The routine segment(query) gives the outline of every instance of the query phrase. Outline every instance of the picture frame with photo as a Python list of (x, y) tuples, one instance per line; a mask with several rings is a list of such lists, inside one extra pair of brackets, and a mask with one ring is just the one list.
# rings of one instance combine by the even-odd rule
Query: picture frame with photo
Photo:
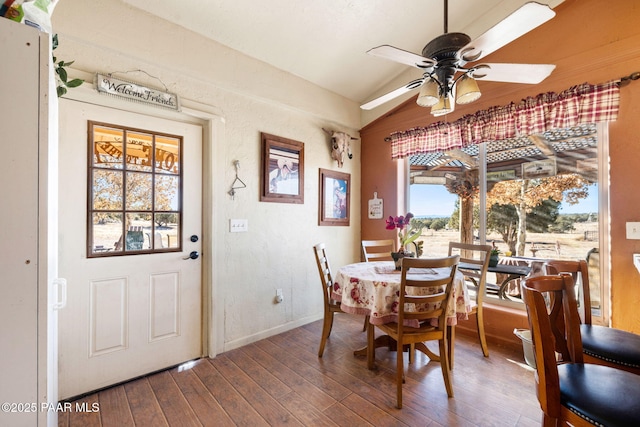
[(261, 178), (260, 189), (260, 202), (272, 202), (304, 204), (304, 143), (289, 139), (261, 132), (262, 152)]
[(324, 226), (350, 226), (350, 197), (351, 193), (350, 174), (320, 168), (319, 173), (319, 225)]

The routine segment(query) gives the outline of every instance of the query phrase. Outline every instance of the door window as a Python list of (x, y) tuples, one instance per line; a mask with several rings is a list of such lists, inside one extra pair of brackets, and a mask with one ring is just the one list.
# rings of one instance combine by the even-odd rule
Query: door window
[(161, 252), (181, 251), (182, 185), (182, 137), (89, 121), (88, 214), (88, 257), (96, 257)]

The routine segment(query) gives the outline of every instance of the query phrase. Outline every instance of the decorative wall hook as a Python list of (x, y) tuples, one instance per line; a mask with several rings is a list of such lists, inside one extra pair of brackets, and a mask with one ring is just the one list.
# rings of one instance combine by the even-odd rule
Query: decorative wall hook
[(233, 200), (237, 189), (246, 188), (246, 184), (238, 177), (238, 171), (240, 167), (240, 163), (238, 159), (234, 161), (234, 166), (236, 170), (236, 175), (235, 179), (232, 184), (231, 187), (230, 191), (227, 193), (231, 196), (232, 200)]

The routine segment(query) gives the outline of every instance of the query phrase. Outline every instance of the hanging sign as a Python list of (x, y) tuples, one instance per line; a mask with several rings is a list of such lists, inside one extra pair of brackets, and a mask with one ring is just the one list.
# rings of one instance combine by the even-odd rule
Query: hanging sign
[(96, 87), (99, 92), (135, 101), (179, 111), (179, 100), (177, 95), (168, 92), (164, 92), (137, 84), (115, 78), (111, 76), (97, 73), (96, 76)]
[(497, 181), (512, 180), (516, 179), (516, 171), (514, 170), (503, 170), (499, 171), (489, 172), (486, 173), (486, 177), (487, 181)]
[(368, 201), (368, 219), (383, 219), (383, 200), (377, 198), (377, 192), (374, 192), (374, 198)]

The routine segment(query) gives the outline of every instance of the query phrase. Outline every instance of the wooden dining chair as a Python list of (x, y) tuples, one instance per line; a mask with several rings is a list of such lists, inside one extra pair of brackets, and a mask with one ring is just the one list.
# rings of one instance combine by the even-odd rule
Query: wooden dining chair
[(585, 362), (610, 366), (640, 374), (640, 336), (630, 332), (599, 325), (592, 325), (588, 264), (585, 260), (550, 260), (545, 263), (546, 274), (567, 273), (571, 275), (575, 283), (579, 283), (577, 297), (581, 323), (580, 328)]
[(362, 240), (361, 244), (362, 246), (362, 250), (365, 262), (376, 261), (392, 261), (391, 252), (395, 252), (395, 241), (390, 239), (384, 240)]
[(640, 425), (640, 376), (607, 366), (584, 363), (579, 318), (573, 280), (569, 274), (538, 276), (526, 279), (522, 284), (522, 296), (526, 306), (532, 338), (537, 369), (536, 381), (537, 395), (543, 413), (542, 426), (572, 425), (577, 426), (623, 426)]
[[(375, 328), (378, 328), (397, 342), (397, 363), (396, 379), (397, 387), (397, 407), (402, 409), (402, 386), (404, 379), (404, 346), (411, 346), (410, 352), (414, 349), (421, 351), (431, 357), (431, 351), (426, 347), (425, 342), (438, 340), (439, 346), (439, 359), (446, 390), (449, 397), (453, 397), (453, 391), (449, 361), (449, 347), (448, 343), (446, 309), (453, 295), (453, 284), (458, 262), (459, 256), (454, 256), (443, 258), (405, 258), (402, 263), (397, 322), (375, 325), (369, 324), (367, 332), (367, 357), (369, 369), (373, 369), (375, 364)], [(429, 279), (424, 275), (417, 275), (418, 269), (431, 269), (433, 268), (448, 268), (450, 273), (445, 276), (439, 275)], [(417, 322), (418, 327), (405, 326), (405, 320)], [(433, 294), (433, 287), (440, 287), (441, 291)], [(433, 318), (438, 319), (437, 326), (431, 326)], [(419, 307), (425, 311), (414, 310)]]
[[(390, 239), (385, 240), (362, 240), (361, 244), (362, 246), (362, 250), (365, 262), (380, 261), (392, 261), (391, 252), (395, 251), (395, 241)], [(363, 331), (366, 331), (368, 323), (369, 316), (365, 316)]]
[(323, 293), (324, 305), (324, 316), (323, 327), (318, 355), (322, 358), (326, 342), (330, 335), (332, 329), (334, 313), (338, 313), (343, 312), (339, 302), (332, 299), (331, 294), (332, 287), (334, 282), (329, 261), (326, 254), (325, 243), (319, 243), (314, 246), (314, 253), (318, 269), (320, 276)]
[[(491, 245), (470, 244), (454, 242), (449, 242), (448, 256), (460, 254), (460, 263), (474, 264), (478, 266), (478, 270), (463, 269), (460, 265), (458, 269), (465, 275), (465, 280), (469, 280), (474, 284), (476, 292), (475, 301), (469, 314), (476, 314), (477, 331), (483, 354), (486, 358), (489, 356), (484, 327), (483, 304), (486, 291), (486, 278), (490, 255), (492, 249)], [(452, 347), (451, 351), (450, 362), (453, 367), (454, 352)]]

